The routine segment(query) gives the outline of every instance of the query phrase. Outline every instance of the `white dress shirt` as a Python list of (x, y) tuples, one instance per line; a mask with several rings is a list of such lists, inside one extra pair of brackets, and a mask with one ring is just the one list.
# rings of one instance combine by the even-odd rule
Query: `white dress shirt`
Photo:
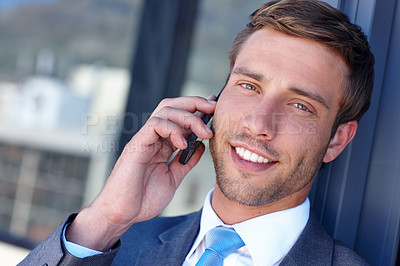
[(211, 200), (213, 189), (208, 194), (204, 203), (201, 219), (199, 233), (193, 245), (184, 262), (183, 266), (195, 265), (203, 253), (206, 247), (205, 240), (205, 236), (208, 231), (220, 225), (228, 227), (233, 227), (240, 236), (246, 245), (227, 256), (224, 261), (224, 265), (255, 265), (259, 266), (266, 265), (278, 265), (283, 259), (295, 243), (306, 225), (309, 217), (310, 205), (308, 198), (300, 205), (293, 208), (261, 216), (230, 226), (223, 223), (216, 214), (211, 205)]
[[(195, 240), (193, 245), (184, 262), (183, 266), (195, 265), (205, 250), (205, 236), (208, 231), (218, 226), (222, 225), (228, 227), (233, 227), (240, 236), (246, 245), (227, 256), (224, 261), (224, 265), (254, 265), (258, 266), (267, 265), (278, 265), (283, 259), (297, 240), (304, 228), (308, 220), (310, 205), (308, 198), (300, 205), (293, 208), (261, 216), (231, 226), (224, 225), (214, 211), (211, 205), (212, 189), (208, 194), (205, 200), (201, 217), (199, 234)], [(72, 255), (82, 258), (102, 253), (73, 243), (65, 239), (65, 228), (62, 238), (66, 248)]]

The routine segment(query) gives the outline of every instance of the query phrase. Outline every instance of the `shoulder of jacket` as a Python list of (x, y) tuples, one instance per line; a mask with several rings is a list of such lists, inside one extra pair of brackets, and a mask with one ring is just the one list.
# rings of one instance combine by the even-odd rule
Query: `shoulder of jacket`
[(333, 258), (332, 264), (337, 264), (344, 263), (347, 265), (369, 265), (365, 260), (350, 248), (347, 246), (342, 242), (334, 239)]

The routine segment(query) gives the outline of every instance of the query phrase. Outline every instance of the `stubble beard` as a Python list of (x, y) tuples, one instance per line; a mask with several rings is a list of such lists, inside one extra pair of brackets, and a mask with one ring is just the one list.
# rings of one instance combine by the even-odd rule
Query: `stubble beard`
[[(214, 136), (210, 141), (210, 150), (213, 160), (216, 176), (216, 181), (219, 188), (225, 197), (240, 204), (248, 206), (258, 206), (274, 202), (298, 191), (302, 189), (312, 181), (320, 168), (322, 164), (323, 157), (329, 144), (321, 146), (317, 152), (313, 151), (305, 151), (295, 167), (292, 169), (282, 169), (279, 173), (274, 176), (265, 176), (265, 180), (270, 179), (264, 186), (253, 186), (250, 181), (254, 174), (238, 170), (238, 176), (232, 177), (228, 175), (226, 166), (224, 160), (224, 153), (228, 152), (221, 147), (222, 143), (227, 143), (226, 140), (235, 137), (228, 134), (223, 138), (218, 138), (213, 125)], [(251, 144), (250, 136), (242, 133), (239, 138), (242, 139), (247, 138)], [(308, 153), (314, 153), (314, 155), (307, 158)]]

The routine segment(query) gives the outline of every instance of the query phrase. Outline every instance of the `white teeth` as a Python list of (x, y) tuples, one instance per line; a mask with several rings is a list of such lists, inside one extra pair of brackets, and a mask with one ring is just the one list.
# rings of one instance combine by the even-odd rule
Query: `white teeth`
[(251, 152), (249, 150), (245, 150), (244, 155), (245, 156), (243, 156), (245, 160), (250, 160)]
[(269, 160), (255, 153), (250, 152), (250, 151), (245, 149), (242, 147), (235, 147), (236, 153), (242, 158), (248, 161), (250, 161), (256, 163), (266, 163), (270, 162)]
[(258, 162), (258, 160), (259, 156), (257, 154), (253, 153), (252, 153), (250, 157), (250, 161), (257, 162)]
[(240, 148), (240, 154), (238, 154), (242, 157), (243, 157), (245, 152), (244, 148)]

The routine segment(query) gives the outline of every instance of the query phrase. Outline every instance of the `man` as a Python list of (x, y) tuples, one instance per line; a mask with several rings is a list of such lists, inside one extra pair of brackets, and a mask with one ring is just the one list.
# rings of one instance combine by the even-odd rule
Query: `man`
[[(73, 215), (23, 261), (20, 265), (74, 265), (104, 265), (113, 263), (117, 265), (194, 265), (205, 253), (213, 253), (209, 243), (222, 240), (213, 233), (214, 228), (233, 228), (236, 233), (227, 243), (236, 241), (241, 244), (222, 256), (215, 255), (223, 265), (362, 265), (367, 264), (351, 250), (328, 236), (309, 209), (308, 192), (320, 166), (335, 159), (355, 136), (359, 119), (368, 108), (372, 89), (374, 60), (365, 37), (358, 27), (350, 23), (344, 14), (324, 3), (311, 0), (286, 0), (267, 3), (252, 14), (252, 20), (236, 39), (230, 53), (231, 69), (227, 82), (217, 103), (210, 98), (190, 97), (163, 100), (146, 123), (127, 145), (115, 166), (103, 190), (93, 203), (77, 215)], [(202, 211), (180, 217), (153, 219), (167, 206), (185, 175), (199, 160), (205, 148), (202, 144), (186, 165), (179, 164), (178, 157), (167, 163), (172, 153), (187, 146), (186, 139), (191, 131), (202, 139), (210, 139), (210, 148), (216, 172), (216, 186), (207, 197)], [(201, 113), (214, 113), (212, 132), (200, 119)]]

